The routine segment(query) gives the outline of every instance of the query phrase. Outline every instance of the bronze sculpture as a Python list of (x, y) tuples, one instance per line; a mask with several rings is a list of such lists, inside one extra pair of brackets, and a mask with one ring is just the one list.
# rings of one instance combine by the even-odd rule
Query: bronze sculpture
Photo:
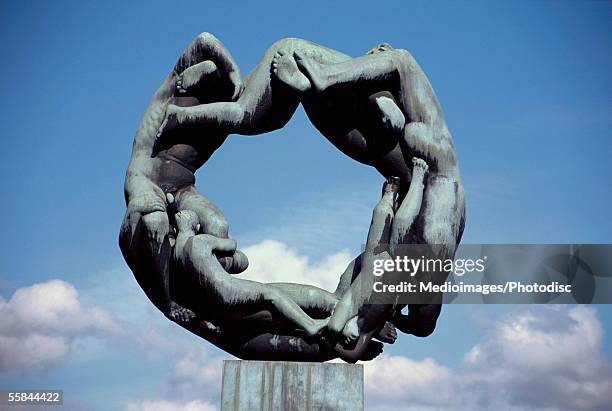
[[(396, 329), (422, 337), (433, 332), (442, 302), (410, 305), (408, 315), (401, 314), (404, 303), (374, 303), (370, 294), (373, 260), (400, 256), (404, 244), (436, 244), (436, 257), (452, 258), (464, 228), (465, 200), (453, 143), (435, 93), (420, 67), (408, 52), (383, 43), (357, 59), (301, 39), (282, 39), (269, 48), (259, 65), (244, 79), (228, 50), (211, 34), (203, 33), (185, 50), (173, 70), (155, 94), (137, 133), (125, 185), (127, 212), (120, 232), (120, 245), (125, 258), (148, 297), (168, 318), (238, 357), (247, 359), (324, 361), (338, 356), (349, 362), (372, 359), (382, 351), (382, 342), (394, 343)], [(376, 168), (386, 178), (382, 198), (374, 210), (365, 250), (346, 268), (334, 293), (301, 284), (264, 284), (238, 278), (246, 268), (249, 261), (228, 235), (228, 225), (221, 211), (195, 190), (195, 173), (230, 134), (257, 135), (283, 127), (301, 103), (312, 123), (331, 143), (353, 159)], [(437, 281), (444, 281), (448, 272), (433, 273)]]

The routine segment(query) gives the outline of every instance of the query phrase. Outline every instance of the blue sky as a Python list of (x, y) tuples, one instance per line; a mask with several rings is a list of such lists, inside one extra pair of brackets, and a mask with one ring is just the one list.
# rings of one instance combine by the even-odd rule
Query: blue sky
[[(4, 61), (0, 68), (0, 134), (5, 154), (1, 162), (3, 227), (0, 231), (0, 294), (7, 302), (17, 290), (58, 278), (77, 289), (82, 308), (100, 306), (127, 324), (153, 323), (158, 331), (185, 342), (187, 349), (205, 347), (211, 359), (221, 353), (165, 322), (151, 309), (124, 264), (117, 245), (118, 230), (124, 211), (122, 186), (133, 137), (148, 101), (183, 49), (201, 31), (213, 32), (229, 49), (245, 74), (252, 70), (268, 46), (282, 37), (300, 37), (358, 56), (382, 41), (410, 50), (426, 72), (439, 97), (456, 144), (467, 195), (466, 243), (612, 243), (610, 172), (612, 111), (612, 5), (605, 1), (536, 1), (277, 2), (242, 5), (236, 2), (90, 2), (0, 2), (0, 51)], [(300, 109), (285, 129), (255, 138), (231, 137), (197, 175), (199, 189), (225, 212), (233, 234), (244, 247), (267, 240), (278, 240), (314, 267), (333, 253), (356, 253), (364, 239), (382, 179), (376, 172), (343, 156), (316, 132)], [(146, 399), (175, 366), (175, 354), (143, 358), (125, 336), (117, 340), (99, 336), (109, 329), (101, 324), (95, 332), (69, 336), (70, 353), (44, 371), (0, 372), (0, 386), (25, 387), (53, 385), (73, 392), (76, 400), (88, 406), (116, 391), (121, 393), (112, 409), (124, 409), (126, 402)], [(457, 367), (467, 351), (485, 337), (484, 327), (519, 307), (447, 307), (435, 335), (424, 341), (405, 336), (387, 351), (419, 361), (429, 356), (444, 366)], [(612, 309), (600, 305), (595, 314), (607, 334), (612, 327)], [(612, 341), (604, 334), (602, 351), (612, 353)]]

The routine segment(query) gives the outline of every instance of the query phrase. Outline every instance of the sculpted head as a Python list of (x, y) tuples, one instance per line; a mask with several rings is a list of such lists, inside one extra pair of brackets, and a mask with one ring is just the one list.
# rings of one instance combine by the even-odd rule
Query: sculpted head
[(367, 54), (373, 54), (382, 52), (387, 51), (394, 50), (394, 49), (389, 43), (383, 42), (368, 51)]

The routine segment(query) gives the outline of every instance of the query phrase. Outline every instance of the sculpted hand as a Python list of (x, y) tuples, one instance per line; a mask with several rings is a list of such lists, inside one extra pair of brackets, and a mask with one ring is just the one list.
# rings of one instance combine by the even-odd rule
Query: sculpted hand
[(179, 127), (181, 123), (185, 120), (184, 109), (183, 107), (180, 107), (173, 104), (168, 104), (166, 111), (166, 116), (158, 130), (156, 137), (156, 145), (161, 140)]
[(235, 101), (239, 98), (242, 93), (244, 89), (244, 85), (239, 71), (235, 70), (229, 73), (229, 78), (232, 83), (234, 87), (234, 91), (232, 97), (231, 96), (231, 101)]

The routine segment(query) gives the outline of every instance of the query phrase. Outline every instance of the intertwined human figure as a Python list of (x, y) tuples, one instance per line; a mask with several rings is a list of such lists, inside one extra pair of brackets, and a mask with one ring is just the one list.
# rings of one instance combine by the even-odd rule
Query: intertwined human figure
[[(338, 355), (348, 361), (371, 358), (381, 351), (371, 338), (389, 342), (396, 340), (392, 323), (404, 332), (425, 336), (432, 332), (441, 309), (440, 302), (410, 305), (408, 316), (400, 313), (403, 304), (372, 304), (370, 292), (373, 260), (401, 255), (405, 244), (435, 244), (436, 258), (452, 258), (464, 228), (465, 202), (454, 146), (435, 93), (421, 68), (409, 53), (382, 43), (358, 59), (300, 39), (283, 39), (270, 47), (257, 67), (243, 81), (229, 51), (211, 34), (202, 34), (185, 52), (170, 76), (156, 94), (138, 132), (126, 183), (127, 211), (120, 242), (128, 263), (150, 298), (167, 316), (242, 358), (274, 358), (320, 360)], [(382, 197), (375, 208), (364, 252), (346, 268), (334, 293), (300, 284), (260, 284), (231, 276), (245, 269), (248, 261), (227, 235), (227, 224), (220, 211), (195, 191), (193, 174), (230, 134), (257, 135), (283, 127), (301, 102), (315, 127), (340, 150), (359, 162), (375, 167), (386, 179)], [(430, 273), (435, 281), (442, 282), (449, 272)], [(241, 321), (251, 332), (238, 335)], [(223, 304), (223, 308), (211, 311), (211, 304)]]

